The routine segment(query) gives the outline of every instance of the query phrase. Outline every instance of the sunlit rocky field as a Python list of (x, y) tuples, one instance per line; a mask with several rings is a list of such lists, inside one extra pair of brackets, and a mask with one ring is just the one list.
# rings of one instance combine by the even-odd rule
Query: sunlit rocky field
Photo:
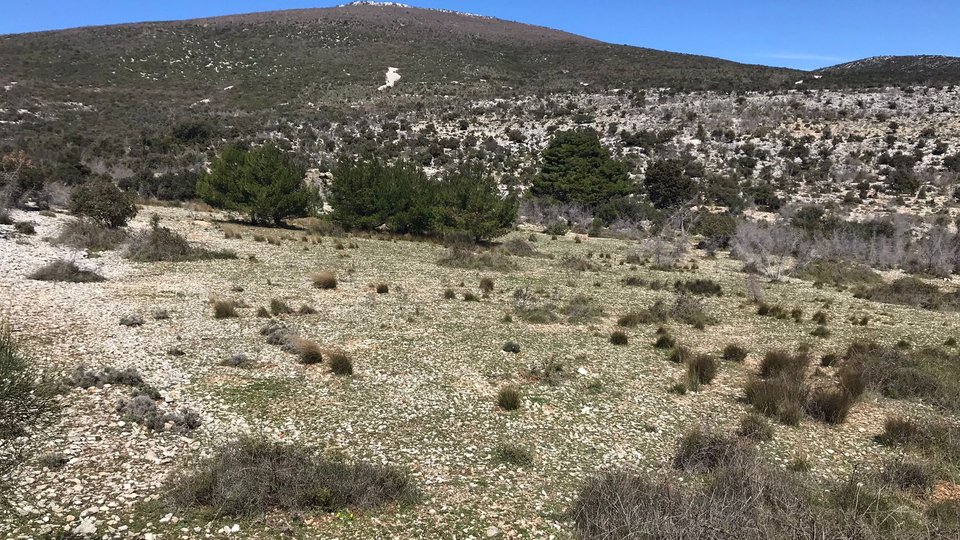
[[(725, 434), (746, 433), (742, 418), (764, 419), (773, 435), (754, 442), (761, 459), (828, 492), (849, 479), (866, 482), (899, 456), (938, 463), (936, 478), (926, 489), (897, 491), (906, 523), (958, 496), (956, 461), (882, 439), (889, 417), (958, 426), (956, 397), (890, 391), (889, 385), (868, 383), (837, 424), (819, 419), (809, 406), (792, 420), (758, 413), (743, 389), (755, 380), (768, 351), (807, 352), (806, 380), (811, 390), (837, 387), (852, 342), (872, 342), (908, 357), (934, 347), (949, 359), (917, 374), (956, 389), (957, 313), (867, 300), (852, 287), (791, 278), (750, 277), (727, 250), (711, 255), (693, 246), (672, 269), (658, 269), (649, 255), (638, 254), (638, 242), (572, 233), (554, 237), (525, 225), (474, 255), (433, 242), (406, 238), (321, 232), (307, 220), (290, 229), (264, 229), (227, 221), (228, 215), (184, 208), (145, 207), (129, 228), (149, 230), (151, 215), (198, 247), (235, 252), (237, 257), (187, 262), (135, 262), (124, 256), (124, 247), (100, 252), (77, 251), (51, 241), (73, 217), (60, 213), (12, 213), (37, 225), (31, 236), (0, 225), (0, 307), (16, 341), (57, 389), (39, 421), (0, 441), (5, 467), (0, 474), (8, 505), (0, 506), (0, 537), (23, 538), (88, 534), (104, 538), (415, 538), (571, 538), (578, 530), (571, 510), (584, 483), (609, 469), (665, 474), (679, 485), (698, 485), (702, 475), (676, 466), (678, 441), (693, 429)], [(219, 450), (253, 438), (293, 445), (340, 462), (386, 466), (407, 478), (409, 493), (385, 503), (241, 515), (214, 507), (171, 503), (177, 481)], [(78, 283), (29, 279), (30, 273), (61, 257), (102, 276), (104, 281)], [(168, 415), (150, 425), (132, 408), (131, 392), (155, 390), (153, 405)], [(688, 357), (710, 354), (716, 376), (699, 378)], [(107, 368), (136, 370), (143, 381), (95, 376)], [(922, 278), (948, 292), (956, 285), (949, 280)], [(881, 276), (888, 283), (902, 276), (889, 271)]]

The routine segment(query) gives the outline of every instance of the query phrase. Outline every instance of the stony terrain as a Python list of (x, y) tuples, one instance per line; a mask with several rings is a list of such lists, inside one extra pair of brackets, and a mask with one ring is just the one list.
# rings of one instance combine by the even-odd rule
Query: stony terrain
[[(573, 534), (566, 512), (581, 483), (601, 470), (622, 466), (654, 471), (667, 463), (679, 435), (698, 424), (730, 431), (749, 406), (740, 402), (743, 384), (766, 350), (810, 344), (814, 356), (841, 352), (856, 338), (892, 343), (903, 338), (916, 347), (938, 346), (959, 333), (956, 315), (855, 299), (850, 292), (792, 279), (763, 285), (766, 301), (803, 308), (803, 322), (758, 316), (747, 300), (742, 264), (723, 252), (713, 259), (695, 249), (687, 259), (697, 268), (670, 272), (625, 263), (635, 243), (570, 234), (555, 239), (530, 229), (509, 236), (529, 238), (541, 257), (510, 257), (519, 268), (505, 272), (463, 270), (437, 265), (446, 248), (429, 242), (359, 236), (323, 237), (297, 230), (263, 229), (223, 223), (224, 215), (180, 208), (145, 207), (130, 227), (144, 229), (151, 214), (201, 246), (237, 251), (237, 260), (181, 263), (132, 263), (113, 251), (96, 256), (54, 246), (48, 241), (72, 216), (15, 212), (13, 218), (34, 220), (38, 234), (26, 237), (0, 225), (0, 304), (14, 331), (49, 377), (59, 376), (79, 365), (136, 368), (172, 408), (188, 407), (202, 415), (202, 427), (186, 434), (150, 432), (114, 411), (125, 388), (74, 389), (57, 397), (59, 407), (26, 436), (2, 444), (3, 453), (18, 452), (22, 463), (0, 476), (11, 505), (0, 508), (0, 536), (15, 538), (89, 532), (103, 538), (274, 538), (282, 533), (319, 538), (568, 538)], [(247, 432), (409, 470), (423, 494), (420, 503), (368, 514), (271, 515), (252, 521), (172, 511), (163, 502), (166, 479)], [(674, 322), (666, 324), (679, 341), (698, 351), (718, 354), (727, 343), (740, 342), (751, 351), (746, 363), (723, 362), (717, 379), (697, 392), (678, 395), (669, 391), (685, 371), (652, 346), (656, 324), (627, 329), (629, 344), (617, 347), (608, 340), (618, 316), (675, 294), (622, 284), (624, 276), (672, 280), (707, 276), (722, 284), (724, 296), (703, 299), (706, 310), (719, 323), (700, 330)], [(895, 451), (874, 442), (887, 414), (943, 415), (928, 406), (871, 395), (856, 405), (847, 422), (833, 427), (805, 418), (799, 427), (777, 426), (773, 441), (760, 444), (762, 454), (782, 466), (801, 456), (811, 464), (809, 475), (824, 482), (874, 467)], [(302, 366), (296, 357), (264, 342), (256, 309), (275, 299), (316, 308), (316, 314), (276, 316), (327, 348), (347, 351), (356, 363), (353, 377), (335, 377), (324, 365)], [(580, 293), (591, 298), (601, 314), (582, 323), (529, 324), (517, 316), (516, 290), (526, 290), (561, 307)], [(106, 282), (81, 284), (32, 281), (25, 275), (61, 256), (104, 274)], [(533, 450), (533, 464), (519, 467), (497, 462), (494, 449), (503, 442), (521, 443)], [(523, 398), (520, 410), (506, 413), (494, 404), (497, 390), (507, 383), (519, 385)], [(214, 297), (242, 301), (239, 318), (214, 320), (210, 303)], [(313, 289), (308, 276), (321, 269), (335, 272), (340, 282), (336, 290)], [(829, 316), (830, 337), (812, 337), (811, 313), (823, 309)], [(461, 300), (485, 277), (493, 279), (494, 292), (474, 303)], [(551, 360), (562, 365), (562, 376), (551, 385), (536, 374)], [(250, 370), (227, 367), (219, 363), (241, 352), (257, 362)], [(55, 471), (40, 463), (41, 455), (62, 453), (67, 463)], [(595, 263), (592, 270), (574, 271), (564, 262), (574, 256)], [(146, 324), (132, 328), (118, 323), (125, 314), (141, 314)], [(869, 326), (852, 326), (849, 316), (871, 315)], [(519, 355), (500, 350), (508, 339), (520, 345)], [(150, 313), (167, 309), (170, 319), (156, 321)], [(241, 232), (242, 238), (225, 239), (224, 229)], [(390, 285), (386, 295), (373, 290), (380, 282)], [(814, 377), (829, 377), (831, 368), (819, 368)], [(443, 298), (447, 288), (456, 292), (456, 299)]]

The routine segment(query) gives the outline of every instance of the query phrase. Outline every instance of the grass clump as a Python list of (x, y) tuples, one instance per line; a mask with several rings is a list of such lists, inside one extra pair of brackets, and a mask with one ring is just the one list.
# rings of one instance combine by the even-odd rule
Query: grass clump
[(243, 517), (256, 517), (275, 511), (294, 512), (312, 510), (331, 512), (343, 509), (372, 510), (394, 503), (408, 504), (416, 501), (417, 493), (408, 476), (393, 467), (341, 461), (318, 455), (301, 445), (247, 438), (223, 448), (191, 470), (173, 479), (169, 485), (170, 501), (175, 507), (211, 510), (224, 515)]
[(34, 280), (43, 281), (64, 282), (79, 283), (102, 282), (107, 279), (93, 271), (80, 268), (75, 262), (62, 259), (57, 259), (33, 272), (28, 277)]
[(521, 404), (521, 397), (519, 389), (514, 386), (505, 386), (499, 390), (496, 400), (498, 406), (502, 409), (508, 411), (513, 411), (519, 409)]
[(867, 266), (857, 263), (839, 260), (818, 259), (794, 272), (794, 276), (807, 281), (831, 284), (838, 287), (855, 286), (868, 286), (883, 283), (882, 277), (876, 272)]
[(845, 421), (856, 399), (854, 395), (842, 388), (817, 388), (810, 393), (806, 407), (807, 414), (816, 419), (831, 424), (839, 424)]
[(765, 378), (785, 374), (795, 376), (804, 374), (810, 364), (810, 358), (808, 354), (800, 352), (794, 354), (784, 350), (773, 350), (767, 352), (760, 363), (759, 370), (760, 376)]
[(624, 346), (628, 344), (628, 337), (626, 333), (617, 329), (616, 331), (612, 332), (609, 339), (610, 343), (617, 346)]
[(748, 413), (741, 418), (737, 431), (737, 435), (757, 441), (770, 441), (773, 437), (774, 431), (773, 427), (764, 416), (754, 413)]
[(282, 315), (291, 314), (295, 311), (291, 307), (282, 300), (274, 298), (270, 302), (270, 312), (274, 315)]
[(699, 279), (680, 281), (679, 280), (674, 283), (674, 290), (679, 293), (684, 293), (705, 296), (722, 296), (722, 288), (720, 284), (713, 280), (709, 279), (699, 278)]
[(742, 362), (746, 359), (748, 352), (746, 348), (736, 343), (731, 343), (727, 345), (726, 344), (721, 357), (725, 360), (737, 362)]
[(751, 453), (750, 449), (737, 438), (702, 430), (698, 428), (690, 431), (683, 436), (678, 443), (671, 463), (675, 469), (687, 471), (704, 472), (712, 471), (720, 466), (735, 460), (742, 459)]
[(108, 251), (114, 249), (127, 239), (126, 230), (106, 227), (99, 223), (91, 220), (79, 219), (65, 223), (54, 243), (78, 249), (85, 249), (92, 252)]
[(513, 341), (506, 341), (502, 347), (502, 351), (509, 353), (515, 354), (520, 353), (521, 349), (520, 345)]
[(522, 467), (533, 463), (533, 454), (530, 449), (522, 445), (514, 443), (504, 443), (497, 446), (494, 452), (494, 457), (499, 463)]
[(378, 283), (375, 287), (375, 292), (378, 294), (388, 294), (389, 292), (389, 284), (385, 283)]
[(669, 356), (669, 360), (674, 363), (679, 364), (686, 364), (688, 359), (693, 358), (693, 352), (688, 348), (682, 345), (678, 345), (673, 348)]
[(580, 324), (594, 320), (603, 314), (602, 308), (591, 298), (582, 294), (577, 294), (569, 300), (566, 306), (561, 310), (562, 314), (566, 315), (570, 323), (575, 324)]
[(239, 317), (237, 310), (238, 305), (236, 301), (219, 299), (213, 301), (213, 315), (215, 319), (235, 318)]
[(691, 355), (687, 359), (687, 378), (689, 382), (694, 383), (696, 386), (710, 384), (716, 376), (719, 370), (719, 364), (713, 356), (706, 354)]
[(315, 273), (311, 276), (311, 280), (314, 287), (323, 290), (329, 290), (336, 289), (338, 283), (335, 275), (332, 272), (324, 271)]
[(288, 339), (289, 348), (298, 355), (302, 364), (307, 365), (313, 365), (320, 364), (324, 358), (322, 349), (319, 344), (312, 340), (298, 336), (293, 336)]
[(676, 340), (668, 333), (660, 333), (652, 346), (658, 349), (670, 349), (674, 348), (676, 344)]
[(347, 354), (340, 352), (333, 352), (329, 354), (329, 360), (331, 372), (340, 376), (352, 376), (354, 372), (353, 360)]

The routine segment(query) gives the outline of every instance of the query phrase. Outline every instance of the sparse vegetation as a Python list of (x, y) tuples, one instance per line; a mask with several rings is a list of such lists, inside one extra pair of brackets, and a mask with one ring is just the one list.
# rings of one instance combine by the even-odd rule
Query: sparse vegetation
[(102, 282), (107, 279), (92, 270), (81, 269), (75, 262), (62, 259), (59, 259), (47, 264), (33, 272), (29, 277), (34, 280), (79, 283)]

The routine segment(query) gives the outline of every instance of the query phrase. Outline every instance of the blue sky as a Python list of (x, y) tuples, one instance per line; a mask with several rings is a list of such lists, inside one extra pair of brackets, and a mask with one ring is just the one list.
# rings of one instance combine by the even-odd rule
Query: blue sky
[[(956, 0), (803, 0), (455, 0), (407, 0), (410, 5), (464, 11), (557, 28), (609, 42), (719, 57), (744, 62), (810, 69), (875, 55), (936, 54), (960, 56), (960, 1)], [(264, 0), (5, 0), (0, 19), (0, 34), (137, 21), (179, 19), (266, 10), (334, 6), (338, 1)]]

